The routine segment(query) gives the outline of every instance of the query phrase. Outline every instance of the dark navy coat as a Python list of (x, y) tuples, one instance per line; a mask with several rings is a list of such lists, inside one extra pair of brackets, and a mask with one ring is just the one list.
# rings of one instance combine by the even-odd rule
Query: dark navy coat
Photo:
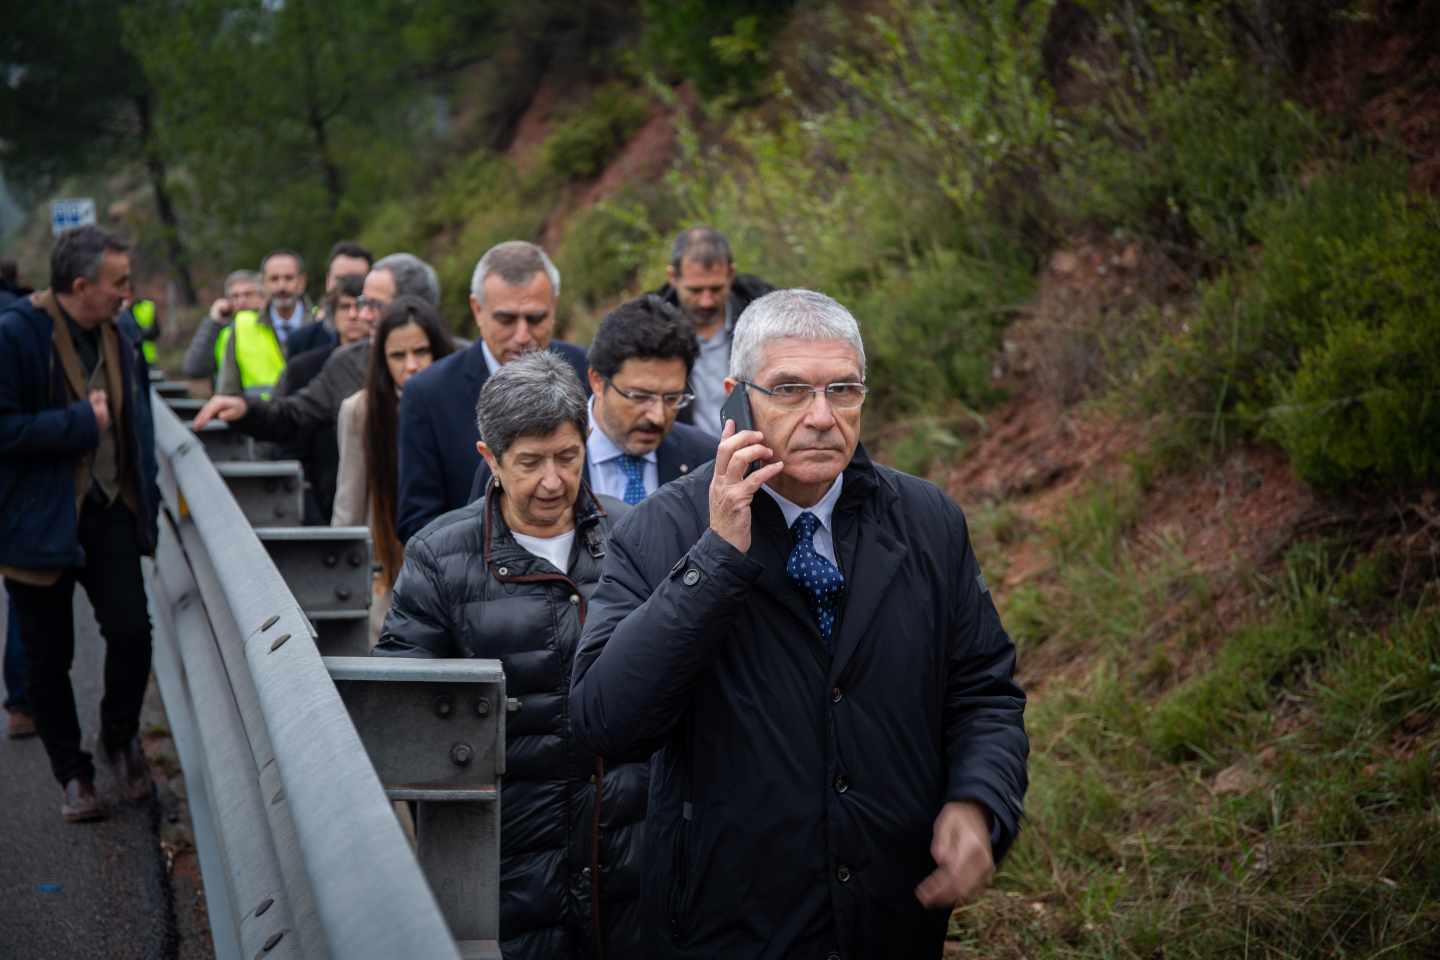
[(573, 739), (568, 712), (569, 675), (590, 599), (598, 580), (611, 521), (629, 508), (615, 500), (592, 498), (583, 487), (575, 508), (577, 536), (564, 572), (528, 552), (514, 539), (493, 497), (443, 515), (411, 539), (375, 655), (454, 658), (499, 658), (505, 670), (507, 696), (519, 700), (519, 709), (506, 717), (506, 768), (502, 789), (500, 932), (505, 960), (571, 960), (638, 957), (641, 934), (639, 915), (640, 867), (648, 771), (647, 764), (604, 762)]
[[(686, 424), (675, 423), (656, 450), (658, 484), (662, 485), (687, 474), (704, 464), (713, 460), (718, 442), (714, 437)], [(487, 463), (482, 457), (471, 486), (470, 499), (472, 503), (483, 495), (492, 474)], [(584, 468), (584, 481), (590, 482), (588, 456)]]
[[(86, 562), (77, 535), (75, 468), (78, 459), (98, 446), (100, 432), (88, 400), (69, 402), (62, 369), (52, 350), (52, 319), (26, 297), (15, 300), (0, 311), (0, 564), (25, 568), (48, 569), (81, 566)], [(157, 539), (158, 485), (148, 368), (136, 341), (123, 325), (117, 325), (120, 343), (125, 416), (129, 424), (127, 462), (138, 469), (137, 537), (144, 553), (152, 556)]]
[[(479, 438), (474, 413), (481, 389), (489, 374), (480, 339), (471, 346), (440, 360), (406, 382), (399, 410), (399, 443), (397, 533), (402, 543), (437, 516), (470, 503), (473, 478), (482, 458), (475, 448)], [(554, 341), (549, 349), (571, 364), (588, 395), (586, 351), (572, 344)]]
[(747, 957), (756, 960), (939, 958), (949, 911), (923, 909), (913, 888), (936, 867), (930, 855), (934, 819), (947, 801), (976, 800), (989, 814), (997, 863), (1017, 834), (1027, 783), (1023, 693), (1012, 680), (1016, 656), (979, 571), (961, 510), (933, 484), (871, 463), (860, 450), (846, 471), (833, 517), (837, 557), (848, 586), (829, 655), (802, 594), (784, 571), (792, 540), (778, 505), (763, 491), (753, 499), (753, 545), (743, 554), (709, 529), (708, 492), (714, 464), (661, 488), (616, 525), (577, 657), (569, 705), (579, 741), (613, 759), (653, 755), (643, 892), (649, 956), (663, 958)]

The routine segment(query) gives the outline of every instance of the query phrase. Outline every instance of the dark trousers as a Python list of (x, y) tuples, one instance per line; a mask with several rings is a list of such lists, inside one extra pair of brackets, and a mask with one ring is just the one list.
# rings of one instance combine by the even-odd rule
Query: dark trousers
[(16, 709), (28, 712), (29, 708), (26, 696), (26, 662), (20, 634), (19, 623), (13, 599), (7, 599), (8, 607), (6, 636), (3, 660), (3, 677), (6, 690), (6, 697), (3, 705), (6, 710)]
[(78, 538), (86, 557), (85, 567), (67, 571), (56, 584), (46, 587), (29, 586), (10, 579), (6, 582), (18, 620), (28, 666), (27, 700), (56, 778), (62, 785), (74, 777), (93, 780), (94, 768), (90, 755), (81, 748), (81, 732), (70, 674), (74, 650), (73, 593), (77, 582), (86, 590), (106, 644), (103, 697), (100, 707), (100, 746), (108, 751), (121, 748), (138, 733), (139, 717), (151, 666), (151, 633), (134, 514), (119, 500), (107, 507), (87, 499), (79, 517)]

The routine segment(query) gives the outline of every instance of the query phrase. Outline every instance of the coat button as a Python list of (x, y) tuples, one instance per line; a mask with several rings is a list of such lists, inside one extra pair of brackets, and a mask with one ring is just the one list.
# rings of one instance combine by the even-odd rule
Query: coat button
[(509, 574), (508, 567), (504, 566), (500, 566), (497, 571), (500, 576), (506, 576)]
[(842, 883), (847, 883), (851, 878), (851, 869), (846, 865), (842, 864), (837, 868), (836, 873), (837, 880)]
[(586, 867), (581, 870), (580, 874), (581, 880), (588, 883), (591, 876), (591, 867)]
[(837, 793), (842, 794), (846, 793), (849, 788), (849, 783), (847, 777), (842, 774), (835, 777), (834, 784), (834, 788)]
[(570, 604), (579, 606), (580, 598), (578, 594), (572, 594), (568, 597)]
[(833, 688), (832, 687), (831, 696), (832, 703), (839, 703), (843, 698), (843, 692), (838, 686)]
[(683, 576), (683, 581), (685, 585), (693, 587), (700, 581), (700, 574), (697, 569), (691, 568)]
[(827, 954), (826, 960), (841, 960), (841, 957), (838, 951), (832, 951)]

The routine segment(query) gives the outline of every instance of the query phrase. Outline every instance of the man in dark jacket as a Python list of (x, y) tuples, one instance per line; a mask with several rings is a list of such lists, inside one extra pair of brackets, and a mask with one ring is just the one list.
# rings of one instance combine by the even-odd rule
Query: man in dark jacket
[(474, 344), (436, 363), (407, 382), (400, 404), (397, 532), (402, 543), (436, 517), (467, 503), (480, 458), (476, 453), (473, 411), (483, 385), (502, 366), (531, 351), (548, 349), (569, 363), (580, 383), (585, 382), (586, 358), (583, 348), (552, 340), (560, 281), (559, 271), (540, 247), (523, 241), (508, 241), (491, 248), (480, 258), (472, 275), (470, 307), (480, 335)]
[(93, 760), (81, 747), (81, 732), (69, 673), (74, 646), (72, 593), (77, 582), (85, 587), (106, 642), (105, 693), (101, 705), (100, 743), (115, 768), (125, 798), (148, 797), (151, 782), (136, 734), (151, 661), (151, 631), (139, 558), (155, 548), (158, 496), (148, 369), (136, 343), (113, 321), (130, 292), (127, 246), (94, 226), (66, 231), (57, 240), (51, 254), (51, 288), (0, 309), (0, 566), (18, 618), (28, 666), (27, 696), (54, 775), (64, 791), (61, 813), (69, 821), (97, 819), (104, 812), (95, 792)]
[(442, 516), (410, 540), (376, 655), (498, 658), (504, 666), (507, 692), (520, 707), (506, 720), (506, 769), (502, 791), (500, 933), (505, 960), (571, 960), (640, 957), (639, 887), (647, 770), (644, 763), (611, 764), (574, 743), (566, 710), (568, 678), (590, 598), (598, 581), (612, 519), (627, 509), (623, 503), (591, 493), (581, 479), (587, 418), (584, 395), (568, 364), (554, 354), (536, 351), (502, 368), (483, 387), (477, 410), (479, 449), (497, 478), (480, 501)]
[[(584, 480), (592, 489), (634, 505), (660, 486), (687, 473), (714, 458), (715, 441), (706, 433), (675, 420), (694, 397), (685, 388), (698, 348), (693, 331), (678, 310), (651, 294), (622, 304), (603, 319), (589, 350), (587, 379), (591, 394)], [(471, 490), (470, 501), (480, 499), (491, 476), (488, 465), (482, 459)]]
[(951, 905), (978, 893), (1017, 834), (1027, 780), (1022, 692), (1013, 681), (1015, 654), (980, 574), (961, 511), (931, 484), (872, 463), (857, 444), (866, 364), (857, 325), (841, 304), (810, 291), (784, 290), (753, 302), (737, 327), (728, 386), (747, 391), (756, 430), (725, 429), (714, 465), (660, 489), (617, 526), (576, 660), (569, 711), (578, 740), (610, 758), (654, 756), (643, 895), (651, 956), (671, 958), (939, 958)]
[(655, 293), (665, 301), (680, 308), (690, 320), (699, 339), (700, 351), (689, 382), (696, 401), (680, 413), (680, 422), (694, 425), (717, 439), (720, 433), (719, 412), (726, 395), (723, 383), (727, 375), (735, 323), (750, 302), (775, 288), (752, 274), (736, 274), (731, 247), (726, 237), (709, 226), (697, 226), (684, 231), (675, 238), (667, 271), (667, 283)]

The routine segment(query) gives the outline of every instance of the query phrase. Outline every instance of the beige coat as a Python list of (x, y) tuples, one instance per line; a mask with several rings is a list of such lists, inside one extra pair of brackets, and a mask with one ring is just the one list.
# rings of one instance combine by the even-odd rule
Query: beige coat
[[(365, 390), (360, 390), (346, 398), (340, 406), (337, 423), (339, 454), (336, 491), (331, 526), (371, 526), (371, 516), (364, 434), (367, 409)], [(370, 613), (370, 647), (377, 642), (382, 624), (391, 604), (391, 592), (384, 584), (383, 576), (377, 572), (373, 580)]]

